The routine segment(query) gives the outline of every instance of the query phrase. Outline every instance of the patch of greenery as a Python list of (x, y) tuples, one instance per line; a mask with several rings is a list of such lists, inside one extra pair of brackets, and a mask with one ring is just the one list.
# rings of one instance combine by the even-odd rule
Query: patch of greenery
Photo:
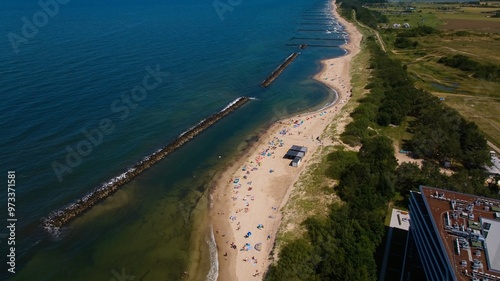
[(358, 0), (360, 1), (354, 0), (341, 0), (340, 5), (341, 13), (348, 19), (352, 19), (352, 15), (351, 11), (354, 10), (356, 15), (356, 19), (366, 25), (372, 28), (376, 28), (379, 23), (388, 23), (388, 18), (380, 13), (375, 11), (371, 11), (371, 10), (362, 6), (368, 1)]
[(489, 158), (486, 140), (483, 135), (478, 129), (476, 124), (465, 120), (454, 110), (437, 102), (432, 101), (436, 98), (425, 97), (427, 98), (421, 99), (423, 103), (416, 113), (417, 117), (411, 124), (410, 129), (414, 135), (411, 141), (409, 141), (409, 148), (414, 154), (418, 158), (424, 157), (433, 159), (439, 162), (445, 159), (450, 159), (450, 161), (459, 161), (463, 166), (472, 168), (479, 167), (488, 162)]
[(489, 80), (495, 80), (500, 78), (500, 66), (490, 63), (482, 64), (478, 62), (473, 60), (467, 56), (458, 54), (459, 55), (441, 57), (437, 62), (445, 65), (449, 67), (460, 69), (460, 70), (469, 72), (473, 72), (475, 77), (484, 79)]
[(414, 49), (418, 46), (418, 42), (416, 41), (409, 40), (408, 38), (404, 37), (399, 37), (395, 39), (394, 46), (395, 48), (404, 49)]
[[(454, 191), (494, 198), (497, 196), (498, 188), (493, 184), (484, 185), (485, 174), (483, 169), (466, 169), (462, 168), (457, 170), (450, 177), (440, 172), (440, 167), (436, 163), (428, 161), (424, 161), (421, 168), (414, 163), (410, 163), (406, 162), (400, 165), (396, 171), (396, 191), (404, 197), (404, 205), (408, 205), (408, 198), (410, 189), (416, 191), (419, 185), (434, 186)], [(500, 179), (498, 176), (496, 180)]]
[(413, 28), (409, 29), (406, 29), (398, 34), (397, 36), (400, 37), (415, 37), (426, 36), (435, 34), (439, 34), (442, 32), (432, 27), (424, 25)]
[(326, 175), (333, 179), (339, 180), (344, 171), (349, 168), (358, 163), (359, 163), (356, 152), (339, 150), (334, 152), (330, 153), (327, 158), (329, 167), (326, 172)]

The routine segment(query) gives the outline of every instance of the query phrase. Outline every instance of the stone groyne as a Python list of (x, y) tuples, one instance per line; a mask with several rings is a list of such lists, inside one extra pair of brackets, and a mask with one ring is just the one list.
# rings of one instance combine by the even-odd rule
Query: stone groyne
[(246, 97), (240, 97), (226, 106), (224, 109), (199, 122), (199, 123), (180, 135), (173, 141), (144, 158), (126, 171), (104, 183), (98, 186), (92, 191), (80, 199), (65, 207), (53, 212), (46, 217), (42, 219), (42, 227), (50, 233), (56, 235), (60, 232), (60, 228), (64, 226), (80, 215), (89, 210), (95, 205), (114, 193), (122, 186), (136, 177), (165, 157), (223, 118), (240, 107), (247, 103), (250, 99)]
[(264, 87), (268, 87), (284, 70), (299, 54), (300, 53), (292, 53), (291, 55), (286, 58), (284, 62), (269, 75), (261, 84)]

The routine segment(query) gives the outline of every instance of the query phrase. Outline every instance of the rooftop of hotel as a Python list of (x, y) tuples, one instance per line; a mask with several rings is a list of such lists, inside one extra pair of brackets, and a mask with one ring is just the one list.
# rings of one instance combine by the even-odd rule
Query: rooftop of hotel
[(420, 189), (429, 212), (432, 216), (436, 229), (440, 236), (443, 245), (458, 280), (500, 280), (500, 201), (493, 199), (450, 191), (436, 188), (422, 186)]

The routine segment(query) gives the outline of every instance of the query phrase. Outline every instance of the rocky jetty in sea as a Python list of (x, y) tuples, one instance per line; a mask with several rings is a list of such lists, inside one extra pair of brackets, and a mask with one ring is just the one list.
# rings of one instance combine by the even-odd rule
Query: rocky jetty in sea
[(196, 125), (180, 135), (178, 138), (147, 156), (123, 173), (100, 185), (82, 198), (74, 202), (66, 207), (53, 212), (47, 217), (42, 219), (42, 226), (51, 233), (58, 233), (61, 227), (63, 227), (68, 223), (77, 217), (90, 209), (95, 205), (114, 193), (122, 186), (127, 183), (183, 145), (200, 133), (249, 101), (250, 99), (246, 97), (240, 97), (232, 102), (219, 112), (201, 121)]

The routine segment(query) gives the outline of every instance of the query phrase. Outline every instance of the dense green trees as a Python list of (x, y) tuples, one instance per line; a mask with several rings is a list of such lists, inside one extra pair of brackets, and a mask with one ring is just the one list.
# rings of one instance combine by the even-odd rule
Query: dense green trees
[(359, 163), (358, 157), (356, 152), (350, 151), (336, 151), (328, 154), (328, 161), (329, 167), (326, 172), (327, 175), (333, 179), (340, 179), (343, 171), (352, 167), (354, 164)]
[(457, 68), (463, 71), (472, 71), (478, 66), (477, 62), (472, 60), (468, 57), (464, 55), (455, 55), (451, 57), (441, 57), (438, 61), (438, 62), (450, 67)]
[(476, 168), (482, 166), (482, 164), (487, 163), (490, 159), (488, 151), (486, 150), (487, 144), (486, 140), (479, 130), (476, 124), (472, 122), (468, 122), (462, 118), (459, 129), (460, 135), (460, 146), (462, 155), (461, 156), (464, 165), (468, 168)]
[(352, 19), (352, 11), (355, 11), (356, 19), (366, 25), (372, 28), (377, 28), (378, 23), (387, 23), (389, 22), (387, 17), (379, 12), (368, 9), (362, 5), (370, 1), (358, 0), (339, 0), (341, 13), (348, 19)]
[(318, 263), (318, 259), (314, 257), (314, 246), (307, 239), (303, 238), (292, 242), (284, 247), (280, 253), (280, 261), (275, 265), (271, 267), (265, 279), (269, 280), (312, 281), (317, 281), (321, 280), (314, 269)]
[(485, 138), (474, 123), (466, 121), (454, 110), (446, 106), (435, 97), (424, 91), (415, 88), (406, 71), (399, 61), (393, 60), (385, 53), (380, 50), (374, 40), (368, 39), (367, 45), (373, 54), (369, 65), (373, 70), (371, 79), (366, 88), (370, 89), (370, 95), (360, 100), (360, 106), (350, 115), (354, 118), (341, 136), (341, 140), (350, 145), (360, 145), (362, 140), (375, 135), (376, 131), (368, 129), (378, 126), (399, 125), (409, 116), (415, 118), (410, 124), (409, 131), (413, 134), (413, 138), (406, 143), (406, 149), (411, 150), (416, 157), (432, 159), (438, 162), (448, 159), (453, 163), (462, 165), (468, 168), (480, 167), (488, 161), (488, 152)]
[(379, 47), (371, 36), (367, 41), (367, 45), (373, 54), (370, 63), (370, 68), (373, 69), (372, 74), (372, 78), (366, 88), (370, 89), (370, 95), (360, 100), (360, 105), (351, 115), (354, 120), (346, 128), (341, 138), (345, 143), (352, 145), (360, 145), (362, 139), (374, 135), (374, 132), (366, 129), (376, 124), (383, 126), (391, 124), (399, 125), (415, 107), (417, 96), (421, 94), (420, 90), (415, 89), (406, 72), (401, 62), (390, 59)]
[(479, 63), (464, 55), (455, 55), (453, 56), (449, 56), (441, 57), (437, 62), (445, 65), (449, 67), (460, 69), (460, 70), (473, 73), (474, 77), (480, 78), (488, 80), (495, 80), (500, 78), (500, 66), (491, 63), (483, 64)]
[(417, 47), (418, 46), (418, 42), (416, 41), (412, 41), (405, 37), (397, 37), (394, 43), (394, 45), (396, 48), (403, 49), (413, 49)]
[(498, 189), (494, 184), (489, 185), (484, 183), (485, 177), (484, 169), (470, 169), (462, 168), (457, 170), (450, 176), (441, 173), (440, 166), (436, 163), (429, 161), (424, 161), (422, 167), (420, 168), (414, 163), (404, 163), (397, 168), (396, 173), (396, 191), (400, 193), (407, 200), (410, 190), (417, 190), (419, 185), (434, 186), (455, 191), (460, 192), (495, 198), (498, 193)]
[(419, 104), (414, 111), (415, 120), (411, 122), (409, 130), (413, 133), (413, 137), (408, 143), (408, 149), (411, 150), (416, 157), (432, 159), (439, 162), (447, 158), (453, 162), (457, 162), (468, 168), (477, 168), (488, 162), (489, 158), (486, 140), (483, 135), (479, 130), (476, 124), (467, 121), (454, 110), (436, 101), (436, 98), (427, 93), (423, 93), (419, 99)]
[(271, 267), (266, 280), (376, 280), (377, 271), (376, 262), (372, 255), (380, 243), (384, 233), (383, 223), (388, 201), (393, 195), (396, 177), (395, 170), (397, 165), (391, 140), (385, 137), (379, 136), (365, 139), (359, 153), (343, 151), (335, 152), (329, 155), (329, 159), (337, 170), (333, 177), (341, 179), (336, 189), (338, 194), (346, 204), (331, 205), (330, 214), (327, 219), (309, 218), (304, 223), (308, 231), (307, 237), (289, 244), (281, 250), (279, 262)]
[(422, 25), (422, 26), (415, 27), (410, 29), (406, 29), (402, 32), (398, 33), (397, 37), (415, 37), (424, 36), (441, 33), (441, 31), (429, 26)]

